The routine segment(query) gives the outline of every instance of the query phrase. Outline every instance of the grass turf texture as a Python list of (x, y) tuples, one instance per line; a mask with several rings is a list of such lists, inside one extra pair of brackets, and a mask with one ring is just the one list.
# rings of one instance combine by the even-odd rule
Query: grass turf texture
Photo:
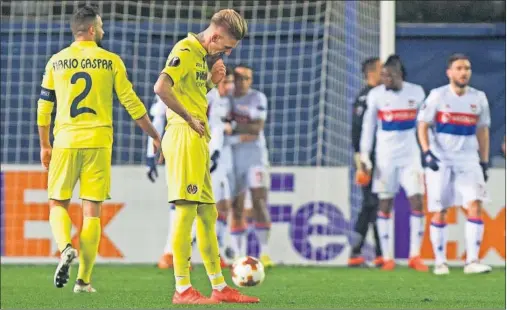
[[(286, 267), (278, 266), (267, 271), (265, 282), (257, 287), (241, 289), (241, 291), (261, 298), (261, 303), (252, 305), (227, 305), (201, 306), (200, 308), (405, 308), (439, 308), (452, 309), (505, 308), (505, 269), (495, 268), (491, 274), (481, 275), (464, 275), (461, 268), (453, 268), (450, 275), (445, 277), (437, 277), (430, 273), (422, 274), (400, 266), (394, 272), (385, 272), (374, 269), (356, 269), (321, 267)], [(55, 266), (15, 265), (1, 265), (1, 308), (159, 308), (187, 308), (191, 306), (173, 306), (171, 302), (174, 286), (172, 270), (158, 270), (155, 266), (141, 265), (97, 265), (94, 271), (93, 283), (98, 292), (94, 294), (73, 294), (72, 289), (78, 266), (72, 266), (71, 281), (64, 289), (56, 289), (52, 284)], [(208, 297), (211, 290), (209, 282), (202, 266), (195, 266), (191, 274), (193, 285)], [(225, 269), (224, 273), (228, 282), (232, 284), (229, 271)]]

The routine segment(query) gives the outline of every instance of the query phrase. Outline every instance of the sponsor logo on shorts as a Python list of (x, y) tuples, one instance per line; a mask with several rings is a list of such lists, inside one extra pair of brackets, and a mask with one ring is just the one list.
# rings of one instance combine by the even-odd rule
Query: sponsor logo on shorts
[(196, 194), (198, 190), (198, 189), (197, 185), (193, 184), (189, 184), (187, 187), (187, 192), (190, 194)]

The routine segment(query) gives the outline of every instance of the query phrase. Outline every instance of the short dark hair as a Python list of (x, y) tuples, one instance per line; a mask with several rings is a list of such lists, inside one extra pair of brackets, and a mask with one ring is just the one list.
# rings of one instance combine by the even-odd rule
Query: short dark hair
[(89, 5), (85, 5), (77, 10), (73, 15), (70, 22), (73, 35), (77, 35), (80, 32), (84, 32), (88, 29), (91, 24), (95, 23), (96, 19), (99, 14), (98, 9), (96, 6)]
[(241, 63), (239, 64), (238, 64), (234, 66), (234, 71), (237, 68), (243, 68), (248, 69), (252, 71), (253, 71), (253, 68), (250, 66), (246, 64), (242, 63)]
[(448, 68), (450, 68), (455, 61), (462, 60), (466, 60), (470, 61), (468, 57), (468, 56), (464, 55), (466, 54), (460, 53), (453, 53), (448, 59)]
[(233, 75), (234, 73), (234, 71), (232, 67), (230, 66), (226, 66), (226, 76)]
[(407, 74), (404, 66), (400, 56), (395, 54), (391, 55), (390, 55), (384, 64), (384, 67), (390, 67), (398, 69), (401, 73), (402, 79), (405, 79)]
[(372, 71), (375, 70), (375, 66), (378, 61), (380, 61), (380, 58), (378, 57), (372, 57), (365, 60), (361, 63), (361, 70), (364, 77), (365, 78), (367, 78), (367, 74)]

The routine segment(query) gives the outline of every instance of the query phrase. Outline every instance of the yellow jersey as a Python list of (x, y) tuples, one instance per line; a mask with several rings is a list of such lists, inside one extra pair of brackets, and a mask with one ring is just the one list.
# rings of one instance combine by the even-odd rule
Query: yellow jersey
[[(209, 141), (210, 133), (207, 121), (207, 112), (208, 104), (206, 95), (207, 93), (208, 67), (206, 60), (207, 52), (198, 40), (195, 34), (189, 33), (187, 37), (179, 42), (174, 46), (167, 59), (165, 68), (161, 72), (170, 76), (174, 84), (173, 89), (174, 94), (177, 99), (193, 117), (205, 122), (206, 136)], [(186, 121), (173, 111), (168, 108), (167, 115), (167, 126), (174, 124), (186, 124)]]
[(133, 119), (138, 119), (146, 115), (146, 108), (136, 94), (128, 78), (125, 66), (121, 58), (117, 55), (101, 48), (94, 41), (77, 41), (51, 57), (46, 66), (42, 84), (41, 95), (38, 101), (37, 122), (38, 126), (49, 126), (51, 121), (51, 114), (55, 101), (57, 105), (54, 132), (54, 140), (53, 147), (60, 148), (97, 148), (112, 147), (113, 139), (113, 89), (121, 102)]

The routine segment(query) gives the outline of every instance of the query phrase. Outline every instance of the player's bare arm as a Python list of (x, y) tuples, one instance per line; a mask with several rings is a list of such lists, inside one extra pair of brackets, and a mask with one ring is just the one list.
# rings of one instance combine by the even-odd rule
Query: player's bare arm
[(423, 153), (429, 151), (429, 142), (428, 133), (429, 125), (427, 122), (419, 121), (417, 127), (417, 134), (420, 145), (423, 152)]
[(43, 166), (46, 170), (49, 168), (49, 164), (51, 159), (52, 148), (50, 142), (49, 136), (50, 130), (50, 126), (38, 126), (38, 128), (40, 144), (41, 151), (40, 152), (41, 162)]
[[(161, 143), (161, 139), (159, 134), (155, 127), (153, 125), (149, 117), (148, 118), (148, 114), (144, 114), (141, 118), (135, 120), (138, 126), (152, 138), (153, 140), (154, 153), (156, 154), (159, 152)], [(162, 159), (162, 155), (160, 155), (161, 157)]]
[(154, 91), (160, 98), (165, 105), (185, 120), (193, 130), (194, 130), (201, 136), (203, 135), (205, 130), (203, 122), (193, 118), (183, 106), (177, 99), (172, 92), (173, 82), (170, 76), (164, 73), (160, 74), (158, 79), (154, 86)]
[(481, 163), (488, 163), (489, 159), (489, 128), (486, 126), (482, 126), (484, 127), (479, 127), (476, 132), (476, 136), (478, 141), (479, 147), (479, 154)]

